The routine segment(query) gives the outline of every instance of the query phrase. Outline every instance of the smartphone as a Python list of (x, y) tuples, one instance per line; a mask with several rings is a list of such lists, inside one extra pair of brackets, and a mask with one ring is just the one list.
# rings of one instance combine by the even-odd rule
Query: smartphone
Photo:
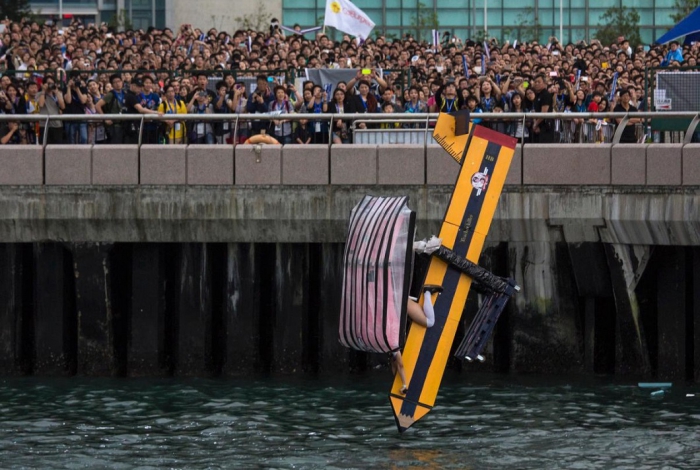
[(552, 77), (557, 77), (558, 75), (559, 74), (555, 71), (553, 71), (549, 73), (549, 76)]
[(371, 75), (371, 69), (362, 69), (362, 75)]
[(113, 36), (113, 34), (111, 33), (106, 33), (105, 36), (107, 38), (112, 38)]

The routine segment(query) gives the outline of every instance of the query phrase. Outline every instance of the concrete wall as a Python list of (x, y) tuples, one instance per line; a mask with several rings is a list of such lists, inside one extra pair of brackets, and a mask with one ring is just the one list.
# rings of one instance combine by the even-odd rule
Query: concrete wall
[(242, 1), (233, 3), (228, 0), (199, 0), (195, 2), (183, 0), (166, 0), (166, 25), (176, 31), (183, 24), (190, 24), (194, 27), (207, 31), (211, 28), (215, 28), (220, 31), (226, 31), (231, 34), (237, 29), (242, 28), (242, 23), (236, 18), (247, 18), (255, 22), (258, 18), (265, 20), (262, 24), (262, 29), (266, 29), (269, 25), (269, 19), (273, 17), (282, 20), (282, 0), (267, 0), (263, 2), (246, 2)]
[[(42, 155), (40, 146), (0, 146), (0, 185), (117, 185), (357, 185), (453, 185), (458, 172), (458, 164), (437, 145), (342, 145), (329, 147), (325, 145), (255, 146), (251, 145), (177, 146), (144, 145), (140, 148), (126, 145), (104, 146), (82, 146), (48, 145)], [(506, 182), (507, 186), (532, 185), (611, 186), (700, 186), (700, 144), (632, 144), (628, 145), (574, 144), (546, 145), (528, 144), (517, 148)]]

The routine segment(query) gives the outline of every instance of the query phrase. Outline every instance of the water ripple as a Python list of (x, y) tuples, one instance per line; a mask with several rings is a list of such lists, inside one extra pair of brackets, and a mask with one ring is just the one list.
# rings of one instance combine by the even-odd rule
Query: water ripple
[(548, 383), (546, 378), (531, 379), (535, 385), (508, 377), (476, 377), (469, 381), (446, 380), (433, 412), (405, 434), (397, 434), (387, 399), (388, 377), (372, 375), (331, 384), (277, 380), (152, 380), (22, 379), (0, 380), (0, 467), (11, 469), (136, 468), (141, 469), (182, 468), (363, 469), (367, 468), (428, 469), (700, 469), (700, 399), (687, 397), (683, 388), (674, 388), (659, 401), (634, 387), (604, 384)]

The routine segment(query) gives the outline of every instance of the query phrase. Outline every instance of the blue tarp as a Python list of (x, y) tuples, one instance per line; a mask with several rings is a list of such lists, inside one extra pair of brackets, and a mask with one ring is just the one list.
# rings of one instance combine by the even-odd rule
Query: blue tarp
[(690, 44), (691, 42), (700, 40), (700, 7), (698, 7), (685, 18), (665, 34), (656, 40), (656, 43), (663, 44), (673, 41), (685, 36), (684, 44)]

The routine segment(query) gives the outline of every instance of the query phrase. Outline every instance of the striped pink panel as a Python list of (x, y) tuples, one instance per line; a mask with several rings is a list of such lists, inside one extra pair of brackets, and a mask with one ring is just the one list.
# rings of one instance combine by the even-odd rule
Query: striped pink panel
[(375, 197), (367, 196), (352, 211), (345, 252), (343, 286), (339, 332), (341, 343), (350, 348), (371, 352), (387, 352), (398, 349), (403, 342), (405, 331), (405, 312), (411, 271), (412, 247), (415, 215), (407, 206), (407, 197)]

